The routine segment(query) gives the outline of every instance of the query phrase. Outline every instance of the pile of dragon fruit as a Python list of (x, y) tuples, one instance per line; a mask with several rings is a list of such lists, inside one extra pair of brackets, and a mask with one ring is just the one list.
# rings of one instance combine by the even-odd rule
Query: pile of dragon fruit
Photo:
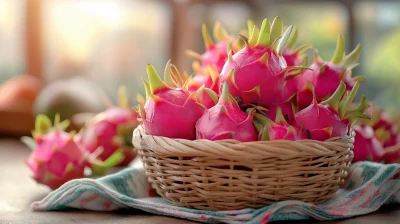
[[(93, 173), (101, 174), (109, 167), (127, 165), (136, 155), (131, 143), (133, 129), (141, 125), (147, 135), (193, 140), (200, 139), (217, 140), (232, 139), (244, 142), (276, 140), (310, 140), (323, 141), (336, 137), (343, 137), (355, 135), (354, 152), (354, 162), (366, 160), (390, 163), (400, 162), (400, 141), (399, 128), (395, 121), (374, 104), (368, 102), (364, 95), (358, 104), (353, 103), (361, 83), (366, 79), (362, 76), (352, 77), (352, 69), (357, 66), (361, 51), (360, 44), (350, 53), (345, 53), (345, 42), (342, 36), (338, 37), (336, 49), (330, 61), (321, 58), (311, 44), (297, 46), (298, 29), (291, 26), (285, 28), (281, 19), (277, 17), (271, 22), (265, 18), (259, 29), (252, 21), (248, 21), (248, 29), (239, 33), (236, 38), (232, 36), (217, 22), (213, 28), (214, 42), (204, 24), (202, 30), (206, 51), (202, 54), (187, 50), (188, 55), (196, 59), (193, 63), (193, 73), (190, 77), (186, 72), (181, 72), (168, 60), (162, 79), (156, 70), (150, 63), (147, 67), (148, 81), (144, 80), (146, 96), (137, 95), (138, 106), (134, 108), (130, 107), (128, 97), (121, 91), (119, 99), (119, 106), (114, 106), (96, 116), (77, 134), (63, 131), (68, 125), (68, 121), (60, 122), (57, 118), (53, 127), (49, 119), (43, 116), (38, 116), (32, 139), (23, 140), (35, 150), (27, 162), (33, 173), (33, 178), (38, 182), (49, 186), (54, 189), (69, 180), (85, 176), (84, 168), (90, 168)], [(314, 55), (311, 63), (305, 55), (306, 50)]]
[(234, 139), (244, 142), (262, 140), (294, 140), (309, 139), (323, 141), (333, 137), (342, 137), (350, 135), (351, 126), (360, 118), (368, 118), (363, 112), (368, 108), (364, 97), (359, 106), (354, 106), (353, 102), (363, 77), (351, 77), (351, 71), (357, 64), (360, 53), (360, 45), (348, 54), (344, 52), (344, 37), (339, 37), (335, 53), (330, 61), (324, 61), (315, 50), (313, 63), (309, 66), (302, 52), (308, 49), (312, 50), (310, 45), (303, 45), (295, 48), (298, 30), (290, 26), (285, 30), (281, 19), (277, 16), (271, 23), (267, 18), (263, 21), (260, 29), (250, 20), (246, 37), (240, 33), (237, 39), (231, 38), (218, 22), (213, 30), (217, 43), (213, 42), (205, 26), (203, 26), (203, 34), (206, 50), (202, 55), (189, 51), (190, 55), (199, 60), (193, 63), (195, 74), (189, 78), (168, 62), (164, 72), (163, 82), (152, 65), (147, 66), (148, 82), (145, 80), (146, 102), (140, 102), (140, 121), (147, 134), (172, 138), (220, 140), (225, 139)]

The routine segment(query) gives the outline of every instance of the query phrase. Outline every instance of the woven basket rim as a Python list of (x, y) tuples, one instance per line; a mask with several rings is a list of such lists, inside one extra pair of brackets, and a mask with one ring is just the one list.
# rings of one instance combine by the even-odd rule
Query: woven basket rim
[[(223, 140), (213, 141), (204, 139), (198, 140), (177, 139), (160, 136), (146, 135), (143, 128), (140, 124), (134, 131), (132, 141), (136, 149), (144, 148), (159, 156), (212, 156), (240, 157), (245, 156), (251, 160), (260, 156), (265, 157), (273, 157), (289, 159), (301, 156), (333, 156), (337, 153), (350, 150), (353, 146), (355, 133), (354, 132), (349, 136), (332, 138), (325, 141), (309, 140), (310, 139), (293, 141), (287, 140), (258, 141), (248, 142), (242, 142), (235, 140)], [(328, 146), (334, 146), (335, 150), (329, 150), (326, 148), (333, 148)], [(266, 147), (272, 150), (265, 150)]]

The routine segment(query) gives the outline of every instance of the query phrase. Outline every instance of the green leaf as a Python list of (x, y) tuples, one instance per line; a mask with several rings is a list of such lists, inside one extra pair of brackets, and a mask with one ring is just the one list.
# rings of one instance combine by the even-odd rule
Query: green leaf
[(62, 121), (59, 126), (60, 126), (61, 130), (66, 130), (69, 126), (71, 122), (69, 122), (71, 121), (67, 119), (63, 121)]
[(136, 98), (136, 99), (140, 105), (141, 104), (144, 105), (146, 100), (144, 99), (146, 98), (142, 97), (144, 96), (139, 93), (137, 93)]
[(208, 88), (205, 88), (204, 90), (215, 103), (219, 102), (218, 101), (218, 95), (212, 90)]
[(358, 91), (360, 84), (359, 80), (358, 82), (357, 80), (353, 87), (349, 95), (346, 99), (346, 100), (343, 105), (339, 108), (339, 114), (341, 118), (343, 118), (348, 109), (350, 105), (353, 101)]
[(22, 136), (20, 140), (29, 148), (33, 151), (35, 150), (37, 145), (36, 144), (35, 140), (33, 138), (26, 136)]
[(298, 28), (296, 27), (294, 27), (294, 30), (292, 32), (288, 41), (287, 47), (291, 49), (293, 49), (295, 47), (298, 37)]
[(289, 26), (287, 30), (285, 32), (280, 40), (278, 45), (277, 48), (277, 53), (280, 55), (282, 55), (283, 50), (292, 31), (293, 27), (292, 25), (290, 26)]
[(356, 48), (343, 59), (342, 64), (345, 68), (349, 68), (354, 66), (358, 62), (361, 52), (361, 46), (359, 43)]
[(40, 114), (36, 116), (35, 125), (35, 131), (40, 134), (44, 134), (48, 133), (48, 131), (52, 128), (52, 124), (50, 119), (45, 115), (41, 114)]
[(271, 26), (270, 21), (266, 18), (265, 18), (262, 23), (262, 24), (259, 37), (256, 45), (267, 47), (270, 45), (270, 32)]
[[(283, 31), (283, 22), (281, 18), (279, 17), (275, 17), (273, 21), (271, 26), (271, 30), (270, 41), (273, 42), (281, 36)], [(293, 27), (291, 26), (289, 34), (285, 42), (285, 44), (290, 35), (291, 30)]]
[(126, 87), (124, 86), (120, 86), (118, 90), (118, 103), (121, 108), (128, 108), (129, 104), (126, 91)]
[(174, 80), (171, 74), (171, 62), (170, 64), (171, 58), (167, 63), (164, 70), (164, 79), (165, 83), (166, 83), (171, 86), (177, 86), (177, 84)]
[(54, 128), (56, 128), (56, 129), (60, 127), (60, 114), (58, 113), (56, 113), (54, 121)]
[(252, 20), (248, 20), (247, 22), (248, 34), (249, 38), (253, 30), (253, 28), (255, 25), (254, 21)]
[(230, 37), (229, 36), (229, 35), (226, 30), (222, 27), (221, 23), (217, 21), (214, 26), (213, 32), (214, 36), (217, 41), (222, 41)]
[(150, 87), (150, 85), (147, 80), (143, 79), (142, 80), (144, 84), (146, 97), (146, 101), (148, 99), (150, 95), (152, 95)]
[(106, 169), (103, 165), (92, 163), (91, 169), (92, 171), (92, 175), (97, 176), (103, 176), (105, 173)]
[(255, 25), (254, 27), (249, 40), (249, 45), (251, 46), (255, 46), (258, 40), (259, 34), (259, 30)]
[(319, 69), (319, 73), (317, 74), (323, 74), (325, 71), (326, 64), (322, 64)]
[(307, 50), (307, 49), (312, 48), (312, 45), (310, 44), (306, 44), (302, 45), (295, 49), (294, 52), (297, 52), (295, 53), (300, 54)]
[(326, 100), (320, 103), (328, 105), (334, 110), (337, 112), (339, 112), (339, 107), (340, 101), (342, 98), (342, 97), (346, 91), (346, 86), (341, 80), (341, 82), (335, 92)]
[(332, 63), (336, 64), (340, 64), (343, 58), (345, 49), (345, 43), (344, 39), (342, 35), (339, 35), (338, 40), (337, 38), (337, 43), (335, 52), (331, 60)]
[(282, 111), (280, 107), (276, 107), (276, 114), (275, 123), (284, 123), (286, 124), (287, 122), (283, 114), (282, 115)]
[(124, 159), (124, 154), (123, 156), (122, 150), (118, 150), (115, 152), (104, 161), (103, 164), (104, 167), (107, 168), (113, 167), (117, 165)]
[(214, 45), (214, 44), (210, 36), (206, 25), (204, 23), (202, 26), (202, 33), (205, 45), (205, 48), (208, 49)]
[(156, 91), (165, 87), (167, 87), (166, 83), (163, 82), (160, 78), (156, 70), (153, 65), (149, 64), (148, 64), (146, 68), (146, 69), (148, 76), (150, 89), (152, 94)]

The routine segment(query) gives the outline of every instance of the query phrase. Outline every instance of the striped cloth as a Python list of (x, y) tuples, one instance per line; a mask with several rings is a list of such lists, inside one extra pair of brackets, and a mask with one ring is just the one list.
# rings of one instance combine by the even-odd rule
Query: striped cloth
[(332, 199), (324, 203), (315, 205), (298, 201), (283, 201), (258, 209), (243, 209), (239, 210), (215, 212), (184, 208), (175, 206), (158, 197), (151, 197), (152, 191), (146, 179), (143, 168), (128, 168), (117, 173), (97, 179), (79, 179), (70, 181), (48, 195), (42, 201), (34, 202), (31, 206), (34, 211), (50, 211), (74, 208), (101, 211), (110, 211), (123, 208), (139, 209), (153, 214), (171, 216), (208, 223), (265, 223), (282, 220), (303, 220), (307, 219), (328, 220), (341, 219), (370, 213), (375, 211), (385, 204), (400, 202), (400, 164), (387, 165), (370, 162), (360, 162), (352, 165), (346, 186), (338, 191)]

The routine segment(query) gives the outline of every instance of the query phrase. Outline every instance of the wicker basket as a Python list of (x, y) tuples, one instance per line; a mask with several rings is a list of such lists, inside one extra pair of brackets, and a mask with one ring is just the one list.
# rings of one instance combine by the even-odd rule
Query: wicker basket
[(314, 203), (320, 203), (328, 200), (332, 197), (346, 177), (353, 155), (352, 150), (354, 137), (338, 138), (333, 138), (324, 142), (310, 140), (292, 141), (279, 140), (275, 141), (240, 142), (233, 140), (223, 140), (219, 141), (174, 139), (144, 134), (143, 129), (139, 127), (133, 132), (133, 144), (138, 150), (143, 162), (149, 182), (166, 201), (178, 206), (206, 210), (231, 210), (245, 208), (258, 208), (278, 201), (289, 200), (297, 200)]

